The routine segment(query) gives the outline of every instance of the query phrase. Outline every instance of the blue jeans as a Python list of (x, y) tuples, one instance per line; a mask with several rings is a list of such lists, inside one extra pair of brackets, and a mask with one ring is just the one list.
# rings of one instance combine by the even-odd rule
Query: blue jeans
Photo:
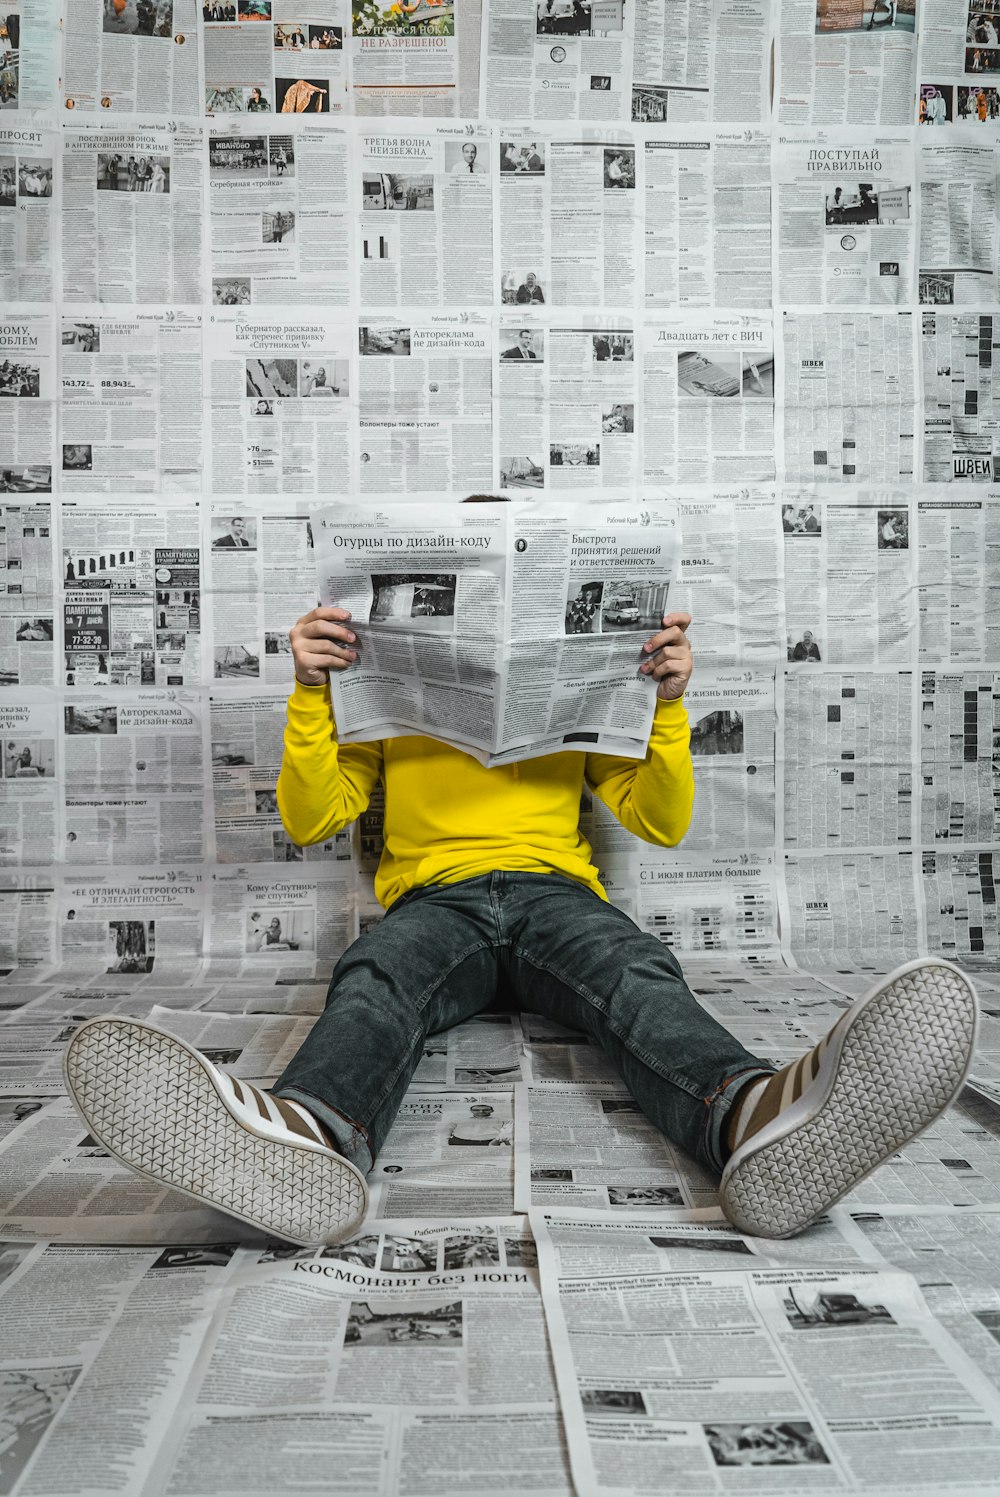
[(334, 971), (324, 1012), (272, 1090), (309, 1108), (328, 1128), (342, 1153), (366, 1173), (373, 1167), (428, 1038), (482, 1012), (499, 996), (513, 1000), (513, 1006), (588, 1033), (609, 1056), (630, 1093), (657, 1128), (701, 1164), (718, 1173), (724, 1164), (723, 1126), (734, 1097), (746, 1082), (772, 1073), (774, 1067), (747, 1052), (694, 998), (671, 951), (586, 887), (563, 875), (500, 871), (452, 884), (427, 885), (399, 897), (380, 924), (349, 947)]

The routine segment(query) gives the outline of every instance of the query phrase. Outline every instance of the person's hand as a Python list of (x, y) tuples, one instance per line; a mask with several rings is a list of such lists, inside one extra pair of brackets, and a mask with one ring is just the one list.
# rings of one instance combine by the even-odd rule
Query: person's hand
[(663, 628), (649, 639), (643, 647), (646, 658), (640, 666), (641, 673), (652, 676), (657, 683), (657, 697), (662, 700), (674, 700), (679, 698), (685, 689), (693, 669), (692, 649), (685, 634), (692, 621), (692, 616), (684, 611), (664, 615), (662, 621)]
[(350, 612), (342, 607), (320, 607), (314, 609), (295, 623), (289, 632), (294, 662), (296, 679), (305, 685), (320, 686), (325, 684), (330, 670), (345, 670), (357, 660), (359, 648), (355, 633), (350, 627)]

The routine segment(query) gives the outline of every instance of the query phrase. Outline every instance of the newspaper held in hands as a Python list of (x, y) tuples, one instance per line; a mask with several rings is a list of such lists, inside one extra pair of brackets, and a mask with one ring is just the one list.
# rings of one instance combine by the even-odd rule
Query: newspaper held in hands
[(340, 743), (424, 733), (468, 752), (488, 767), (566, 750), (644, 757), (655, 710), (655, 683), (640, 672), (643, 643), (662, 626), (679, 547), (675, 505), (618, 503), (520, 503), (463, 509), (450, 504), (332, 505), (312, 514), (321, 602), (349, 609), (360, 640), (360, 659), (345, 671), (331, 673), (332, 704)]

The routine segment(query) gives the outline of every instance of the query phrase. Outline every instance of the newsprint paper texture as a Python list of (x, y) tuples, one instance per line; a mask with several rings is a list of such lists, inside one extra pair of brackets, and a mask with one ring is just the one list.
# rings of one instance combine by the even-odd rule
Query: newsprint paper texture
[[(1000, 1447), (1000, 20), (994, 8), (926, 0), (304, 0), (7, 0), (0, 17), (0, 1497), (256, 1497), (322, 1491), (383, 1497), (839, 1493), (995, 1497)], [(712, 1178), (654, 1132), (590, 1039), (523, 1011), (494, 1011), (429, 1040), (371, 1180), (372, 1211), (356, 1239), (333, 1250), (294, 1250), (119, 1167), (83, 1128), (63, 1089), (62, 1053), (77, 1024), (102, 1012), (151, 1018), (247, 1081), (273, 1082), (323, 1009), (333, 964), (382, 914), (372, 884), (384, 842), (380, 789), (355, 824), (303, 848), (283, 828), (276, 801), (294, 622), (322, 597), (351, 606), (368, 650), (334, 685), (343, 737), (431, 731), (498, 765), (588, 741), (641, 758), (653, 703), (638, 651), (664, 610), (690, 610), (697, 668), (687, 693), (698, 796), (690, 834), (673, 850), (638, 842), (586, 793), (580, 820), (611, 901), (676, 953), (701, 1003), (757, 1054), (784, 1065), (813, 1043), (880, 974), (926, 951), (960, 963), (980, 987), (985, 1018), (972, 1076), (953, 1109), (796, 1240), (765, 1244), (727, 1227)], [(509, 506), (457, 508), (469, 493), (502, 495)]]

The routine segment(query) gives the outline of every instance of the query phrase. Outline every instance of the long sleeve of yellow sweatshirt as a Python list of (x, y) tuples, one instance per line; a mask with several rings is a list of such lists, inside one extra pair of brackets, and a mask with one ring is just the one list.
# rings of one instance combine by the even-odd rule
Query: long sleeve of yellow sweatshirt
[(386, 907), (407, 890), (424, 884), (454, 882), (497, 870), (555, 872), (577, 879), (604, 898), (589, 844), (579, 830), (580, 795), (585, 782), (628, 831), (649, 842), (670, 847), (680, 841), (690, 824), (694, 790), (688, 718), (682, 701), (658, 702), (647, 754), (643, 760), (574, 752), (558, 753), (488, 770), (470, 755), (426, 736), (398, 737), (370, 743), (338, 745), (328, 687), (308, 687), (297, 682), (288, 703), (283, 760), (277, 787), (278, 806), (289, 837), (304, 846), (331, 836), (363, 812), (379, 779), (385, 784), (384, 850), (375, 882), (377, 896)]

